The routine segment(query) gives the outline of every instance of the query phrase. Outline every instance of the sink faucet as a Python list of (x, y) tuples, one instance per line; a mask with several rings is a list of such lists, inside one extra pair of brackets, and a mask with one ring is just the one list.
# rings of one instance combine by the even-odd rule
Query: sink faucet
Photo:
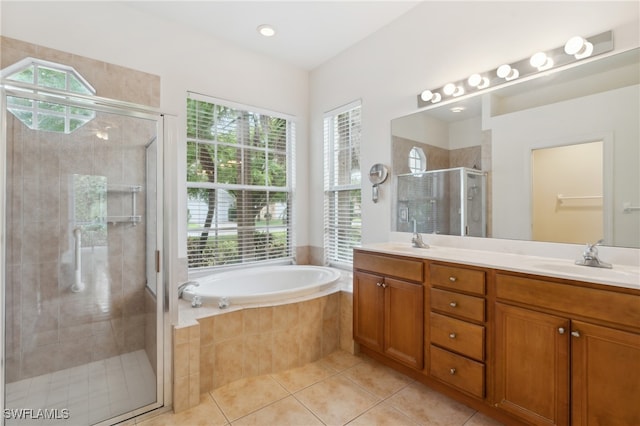
[(411, 242), (412, 242), (412, 246), (418, 248), (429, 248), (429, 245), (425, 243), (422, 239), (421, 235), (417, 231), (417, 223), (416, 218), (412, 219), (413, 223), (413, 234)]
[(185, 282), (178, 287), (178, 297), (179, 299), (183, 297), (183, 294), (186, 288), (190, 286), (197, 287), (199, 286), (199, 282), (197, 281), (188, 281), (186, 282)]
[(575, 264), (578, 265), (594, 267), (605, 268), (612, 269), (612, 264), (605, 262), (600, 260), (598, 256), (598, 251), (596, 246), (602, 244), (604, 240), (600, 240), (594, 244), (587, 244), (585, 250), (582, 255), (582, 258), (575, 261)]

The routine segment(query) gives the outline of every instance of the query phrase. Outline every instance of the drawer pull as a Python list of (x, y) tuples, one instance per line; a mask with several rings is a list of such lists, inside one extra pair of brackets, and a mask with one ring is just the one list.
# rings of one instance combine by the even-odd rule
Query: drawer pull
[(375, 284), (379, 287), (383, 287), (383, 288), (385, 287), (384, 283), (378, 282)]
[(449, 279), (449, 281), (454, 282), (458, 281), (457, 280), (457, 278), (453, 276), (450, 276)]
[(563, 335), (565, 333), (565, 329), (562, 327), (558, 328), (558, 330), (559, 334)]
[(453, 301), (449, 303), (449, 306), (453, 308), (457, 307), (457, 302), (455, 301)]
[(451, 368), (450, 370), (450, 374), (453, 375), (455, 375), (456, 371), (456, 370), (455, 368)]
[(456, 338), (456, 333), (450, 333), (449, 336), (449, 338), (454, 339)]
[(579, 331), (572, 331), (571, 334), (574, 337), (580, 337), (581, 335)]

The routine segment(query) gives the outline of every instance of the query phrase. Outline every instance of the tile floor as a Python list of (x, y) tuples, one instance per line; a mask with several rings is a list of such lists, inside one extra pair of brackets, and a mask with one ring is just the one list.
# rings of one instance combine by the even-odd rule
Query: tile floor
[(338, 351), (316, 362), (279, 373), (238, 380), (201, 396), (201, 405), (177, 414), (167, 413), (135, 423), (142, 426), (199, 425), (258, 425), (262, 426), (281, 425), (309, 426), (314, 425), (411, 425), (494, 426), (500, 424), (468, 407), (452, 400), (411, 379), (372, 360)]
[(144, 350), (139, 350), (110, 358), (7, 384), (6, 391), (6, 409), (39, 409), (60, 410), (56, 415), (63, 417), (62, 409), (68, 409), (69, 419), (47, 420), (30, 418), (21, 420), (11, 419), (6, 420), (6, 426), (46, 425), (77, 426), (93, 424), (116, 416), (156, 401), (156, 377)]

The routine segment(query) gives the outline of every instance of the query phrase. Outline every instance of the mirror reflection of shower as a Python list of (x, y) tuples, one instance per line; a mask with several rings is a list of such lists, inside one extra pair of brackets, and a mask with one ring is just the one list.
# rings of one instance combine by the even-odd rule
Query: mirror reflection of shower
[(486, 197), (486, 173), (475, 169), (460, 167), (399, 175), (397, 181), (397, 210), (395, 214), (395, 226), (397, 232), (413, 232), (413, 220), (419, 233), (431, 233), (447, 235), (474, 236), (482, 237), (486, 236), (486, 212), (487, 208)]

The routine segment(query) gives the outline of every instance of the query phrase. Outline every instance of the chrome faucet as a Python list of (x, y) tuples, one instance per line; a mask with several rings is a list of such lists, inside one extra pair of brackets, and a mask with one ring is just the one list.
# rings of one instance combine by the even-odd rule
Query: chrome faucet
[(416, 218), (412, 219), (413, 223), (413, 234), (411, 242), (412, 242), (412, 246), (418, 248), (429, 248), (429, 245), (425, 243), (422, 239), (421, 235), (417, 231), (417, 223)]
[(575, 264), (585, 266), (612, 269), (612, 264), (605, 262), (600, 260), (598, 256), (598, 251), (596, 246), (602, 244), (604, 240), (600, 240), (594, 244), (587, 244), (586, 248), (582, 255), (582, 258), (575, 261)]
[(183, 297), (183, 294), (186, 288), (190, 286), (197, 287), (200, 285), (198, 281), (189, 281), (185, 282), (178, 287), (178, 297), (179, 299)]

